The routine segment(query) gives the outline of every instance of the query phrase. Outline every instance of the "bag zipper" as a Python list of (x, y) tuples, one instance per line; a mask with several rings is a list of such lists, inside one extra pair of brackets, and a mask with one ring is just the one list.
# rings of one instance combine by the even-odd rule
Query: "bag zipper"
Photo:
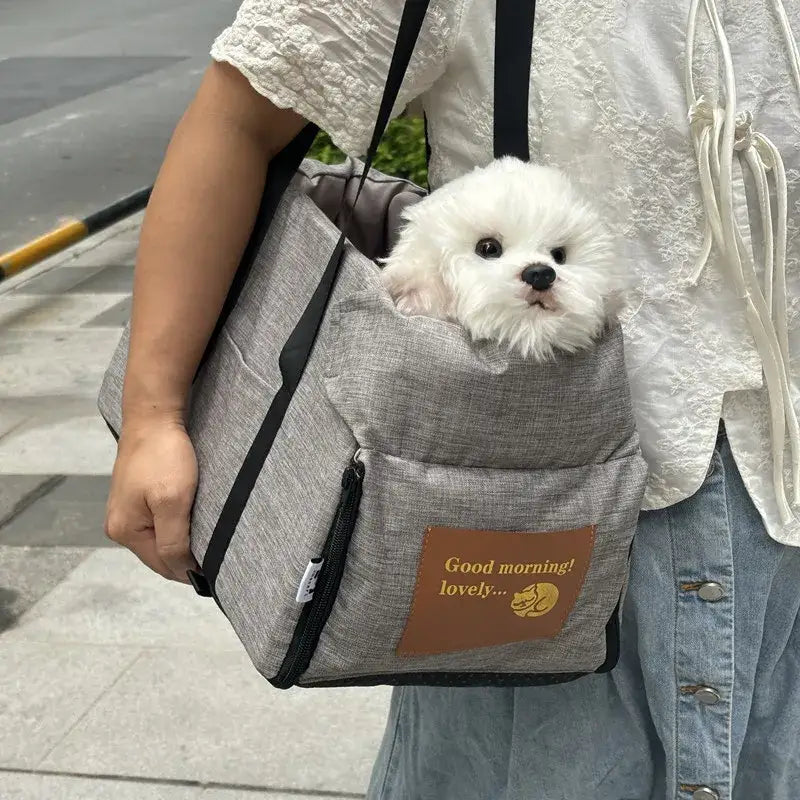
[(344, 471), (341, 483), (342, 489), (338, 506), (321, 555), (323, 566), (313, 597), (302, 610), (286, 655), (277, 674), (269, 681), (278, 688), (290, 688), (307, 669), (315, 651), (321, 634), (329, 616), (336, 598), (343, 573), (350, 540), (357, 520), (365, 470), (364, 465), (358, 458), (359, 450)]

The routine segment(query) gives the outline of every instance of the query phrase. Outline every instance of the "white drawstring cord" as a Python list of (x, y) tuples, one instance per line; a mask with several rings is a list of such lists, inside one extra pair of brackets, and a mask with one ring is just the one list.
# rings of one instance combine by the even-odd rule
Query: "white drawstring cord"
[[(718, 107), (713, 109), (702, 95), (692, 106), (689, 113), (689, 119), (692, 126), (699, 122), (703, 122), (699, 140), (695, 140), (702, 193), (706, 210), (706, 219), (704, 241), (700, 254), (689, 278), (689, 283), (693, 286), (697, 284), (710, 256), (713, 241), (722, 240), (722, 226), (715, 191), (715, 181), (719, 179), (719, 138), (721, 131), (721, 113)], [(711, 159), (712, 147), (715, 158)]]
[(786, 304), (786, 265), (788, 202), (788, 189), (784, 164), (777, 148), (768, 138), (761, 134), (756, 134), (756, 148), (771, 166), (775, 179), (777, 203), (777, 216), (778, 230), (775, 239), (775, 271), (777, 283), (777, 293), (773, 307), (773, 314), (777, 323), (781, 352), (785, 362), (789, 364), (787, 311)]
[(773, 0), (776, 13), (781, 26), (782, 31), (789, 55), (791, 65), (798, 92), (800, 92), (800, 49), (794, 36), (782, 0)]
[[(735, 114), (736, 92), (734, 68), (729, 46), (717, 11), (716, 0), (702, 0), (723, 59), (726, 104), (723, 108), (695, 95), (693, 76), (694, 49), (700, 0), (692, 0), (687, 30), (685, 86), (706, 216), (704, 240), (700, 255), (688, 279), (690, 285), (696, 285), (710, 256), (712, 242), (716, 243), (729, 269), (738, 296), (745, 301), (747, 319), (762, 362), (770, 406), (774, 489), (781, 518), (784, 525), (794, 518), (787, 499), (783, 475), (784, 451), (787, 422), (791, 444), (794, 504), (800, 503), (800, 428), (790, 394), (785, 266), (788, 195), (784, 167), (779, 151), (766, 137), (752, 131), (752, 115), (748, 112)], [(764, 233), (765, 297), (759, 286), (754, 264), (747, 250), (734, 214), (732, 166), (735, 152), (740, 153), (753, 175), (756, 185)], [(792, 61), (795, 77), (800, 88), (800, 56), (780, 0), (774, 0)], [(778, 232), (774, 233), (767, 171), (772, 171), (776, 185)]]
[[(765, 135), (757, 134), (756, 148), (763, 156), (767, 156), (775, 177), (777, 204), (776, 268), (777, 282), (775, 302), (773, 313), (776, 320), (780, 350), (786, 367), (784, 392), (790, 407), (793, 408), (789, 387), (790, 375), (789, 369), (788, 330), (786, 294), (786, 264), (788, 208), (788, 190), (784, 163), (776, 146)], [(775, 11), (780, 24), (787, 50), (797, 90), (800, 95), (800, 48), (794, 35), (782, 0), (773, 0)], [(793, 476), (793, 488), (796, 505), (800, 494), (800, 458), (797, 442), (800, 438), (800, 434), (793, 434), (792, 440), (794, 465)], [(797, 427), (796, 416), (793, 424)]]
[(780, 355), (784, 366), (781, 372), (782, 390), (784, 401), (788, 409), (787, 419), (790, 427), (790, 441), (792, 449), (792, 477), (794, 501), (796, 505), (800, 496), (800, 429), (791, 396), (789, 366), (786, 275), (787, 226), (788, 212), (788, 191), (784, 165), (777, 147), (764, 134), (756, 133), (754, 137), (754, 147), (748, 153), (748, 162), (753, 170), (759, 166), (764, 188), (768, 189), (766, 170), (771, 168), (775, 178), (777, 205), (776, 213), (777, 223), (777, 235), (773, 235), (770, 197), (767, 192), (760, 202), (764, 229), (769, 232), (770, 241), (774, 240), (774, 296), (766, 301), (774, 320)]
[(743, 154), (754, 177), (761, 215), (761, 219), (763, 235), (763, 244), (765, 300), (768, 308), (773, 310), (774, 258), (774, 251), (772, 213), (768, 181), (765, 165), (761, 162), (761, 158), (752, 147), (748, 147)]

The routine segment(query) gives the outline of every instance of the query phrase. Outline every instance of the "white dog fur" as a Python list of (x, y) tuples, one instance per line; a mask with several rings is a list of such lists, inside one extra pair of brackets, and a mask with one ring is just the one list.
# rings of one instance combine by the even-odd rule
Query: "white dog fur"
[[(572, 352), (589, 346), (621, 309), (631, 280), (614, 250), (612, 238), (597, 214), (560, 170), (538, 166), (507, 157), (475, 170), (445, 185), (405, 211), (405, 224), (396, 245), (384, 262), (383, 280), (401, 312), (411, 315), (425, 315), (459, 322), (475, 340), (492, 339), (538, 361), (552, 360), (557, 350)], [(539, 290), (523, 280), (522, 273), (527, 267), (555, 269), (555, 281), (546, 290)], [(503, 248), (498, 258), (495, 244), (481, 244), (483, 256), (476, 252), (480, 241), (492, 239)]]

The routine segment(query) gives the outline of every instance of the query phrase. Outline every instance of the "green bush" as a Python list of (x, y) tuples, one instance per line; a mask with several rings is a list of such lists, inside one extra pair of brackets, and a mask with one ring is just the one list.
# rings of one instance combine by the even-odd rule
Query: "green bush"
[[(373, 167), (383, 172), (410, 180), (423, 187), (427, 187), (427, 171), (423, 120), (418, 118), (401, 117), (391, 122), (379, 146)], [(327, 133), (319, 132), (308, 155), (324, 163), (332, 164), (339, 163), (346, 157), (331, 141)]]

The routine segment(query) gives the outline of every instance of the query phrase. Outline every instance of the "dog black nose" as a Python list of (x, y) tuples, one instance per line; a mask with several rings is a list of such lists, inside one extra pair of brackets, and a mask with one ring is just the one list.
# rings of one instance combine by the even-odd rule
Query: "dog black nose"
[(521, 279), (535, 289), (543, 291), (549, 288), (554, 282), (556, 278), (556, 272), (552, 267), (544, 265), (534, 265), (524, 269), (521, 275)]

